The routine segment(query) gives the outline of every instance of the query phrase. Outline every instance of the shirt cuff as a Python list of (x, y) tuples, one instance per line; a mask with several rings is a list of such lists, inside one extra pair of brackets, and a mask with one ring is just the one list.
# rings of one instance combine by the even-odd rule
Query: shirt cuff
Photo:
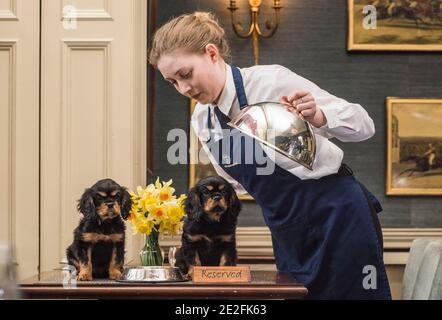
[(338, 127), (337, 115), (338, 111), (338, 110), (330, 108), (321, 108), (322, 111), (327, 120), (326, 124), (319, 128), (320, 129), (332, 129)]

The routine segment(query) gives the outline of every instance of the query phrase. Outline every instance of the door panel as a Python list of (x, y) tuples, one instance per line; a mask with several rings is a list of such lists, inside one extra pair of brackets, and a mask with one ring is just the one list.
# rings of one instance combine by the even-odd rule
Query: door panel
[[(76, 209), (77, 201), (85, 189), (100, 179), (108, 177), (131, 189), (145, 182), (145, 105), (145, 93), (146, 61), (145, 56), (146, 2), (141, 0), (63, 1), (44, 1), (42, 11), (42, 111), (41, 216), (41, 243), (42, 271), (49, 270), (59, 267), (59, 263), (65, 261), (65, 249), (72, 241), (74, 229), (78, 223), (80, 216)], [(132, 236), (130, 228), (126, 234), (127, 244), (126, 262), (136, 258), (141, 245), (140, 239)], [(77, 20), (65, 20), (72, 17), (72, 11), (77, 13)], [(70, 6), (68, 11), (64, 6)]]
[(13, 0), (0, 0), (0, 178), (0, 242), (8, 242), (13, 248), (14, 258), (18, 264), (18, 271), (19, 277), (24, 278), (37, 274), (39, 259), (38, 237), (39, 215), (39, 63), (40, 56), (39, 51), (39, 1)]

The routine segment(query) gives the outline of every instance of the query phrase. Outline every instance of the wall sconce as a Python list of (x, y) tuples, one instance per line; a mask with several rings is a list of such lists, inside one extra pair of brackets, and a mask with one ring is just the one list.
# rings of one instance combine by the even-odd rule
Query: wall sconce
[(275, 17), (273, 22), (266, 19), (265, 26), (268, 31), (267, 33), (263, 33), (259, 25), (259, 11), (262, 1), (260, 0), (249, 0), (250, 9), (251, 17), (251, 24), (249, 30), (245, 32), (241, 22), (236, 22), (235, 17), (235, 12), (238, 8), (235, 0), (230, 0), (230, 5), (228, 8), (231, 12), (231, 18), (232, 24), (235, 34), (241, 38), (247, 38), (251, 36), (252, 40), (254, 60), (256, 66), (259, 62), (259, 38), (268, 38), (272, 37), (275, 33), (278, 27), (279, 23), (279, 11), (282, 7), (280, 4), (280, 0), (273, 0), (273, 8), (275, 12)]

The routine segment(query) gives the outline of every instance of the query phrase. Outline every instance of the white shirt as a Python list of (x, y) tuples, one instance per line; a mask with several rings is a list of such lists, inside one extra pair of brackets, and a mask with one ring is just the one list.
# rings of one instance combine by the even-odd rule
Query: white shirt
[[(321, 108), (327, 119), (327, 124), (320, 128), (312, 126), (316, 141), (316, 155), (312, 171), (277, 152), (273, 152), (276, 164), (301, 179), (316, 179), (338, 172), (343, 158), (343, 151), (328, 139), (334, 137), (344, 142), (356, 142), (366, 140), (374, 135), (375, 130), (373, 121), (362, 107), (358, 104), (350, 103), (345, 100), (332, 95), (305, 78), (280, 65), (260, 65), (247, 68), (240, 69), (247, 99), (249, 105), (265, 101), (280, 101), (280, 97), (284, 95), (290, 95), (297, 91), (303, 90), (310, 92), (316, 101), (317, 107)], [(208, 109), (211, 108), (212, 124), (215, 141), (222, 138), (222, 128), (213, 111), (215, 105), (198, 103), (192, 115), (191, 124), (217, 173), (231, 183), (239, 194), (247, 193), (241, 185), (224, 171), (217, 163), (205, 143), (210, 135), (207, 127)], [(240, 110), (230, 65), (226, 65), (226, 82), (217, 105), (222, 112), (232, 119)], [(264, 151), (268, 152), (268, 147), (262, 144)]]

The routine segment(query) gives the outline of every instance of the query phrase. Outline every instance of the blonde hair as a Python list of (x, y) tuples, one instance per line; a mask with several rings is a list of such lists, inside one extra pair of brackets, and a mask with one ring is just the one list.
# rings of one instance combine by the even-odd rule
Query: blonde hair
[(191, 14), (184, 14), (173, 19), (168, 22), (156, 31), (153, 39), (148, 59), (151, 64), (156, 67), (162, 55), (171, 53), (175, 50), (180, 49), (190, 53), (203, 54), (207, 44), (212, 43), (217, 47), (221, 57), (227, 61), (230, 59), (230, 49), (225, 36), (225, 31), (218, 23), (214, 15), (208, 12), (195, 12)]

